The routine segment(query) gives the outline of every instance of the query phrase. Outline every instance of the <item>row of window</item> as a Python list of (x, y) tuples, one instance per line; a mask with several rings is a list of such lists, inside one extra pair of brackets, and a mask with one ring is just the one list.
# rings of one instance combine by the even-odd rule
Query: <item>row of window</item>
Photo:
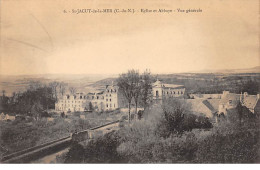
[(166, 91), (162, 91), (163, 94), (168, 94), (166, 95), (171, 94), (183, 94), (183, 91), (179, 92), (178, 90), (178, 92), (172, 91), (168, 92), (170, 91), (164, 92)]
[[(80, 96), (79, 99), (83, 99), (83, 97), (85, 98), (85, 96), (84, 96)], [(67, 99), (70, 99), (71, 96), (67, 95)], [(76, 96), (72, 96), (74, 100), (75, 98), (76, 100)]]
[[(83, 101), (71, 101), (71, 103), (83, 103)], [(70, 100), (64, 100), (64, 103), (68, 102), (69, 104), (70, 102)], [(62, 103), (63, 103), (63, 100), (59, 101)]]
[(114, 90), (112, 89), (108, 90), (110, 89), (105, 90), (109, 93), (110, 92), (111, 93), (115, 92), (116, 94), (117, 90), (115, 88)]
[[(70, 107), (70, 104), (66, 105), (67, 104), (62, 105), (64, 104), (61, 105), (63, 106), (67, 107), (65, 106)], [(78, 106), (76, 105), (73, 105), (72, 103), (72, 107), (74, 106)], [(79, 107), (82, 105), (78, 105)]]
[[(110, 104), (110, 108), (112, 108), (112, 104)], [(107, 108), (109, 107), (108, 103), (107, 106), (106, 104)], [(114, 109), (116, 107), (114, 103)]]

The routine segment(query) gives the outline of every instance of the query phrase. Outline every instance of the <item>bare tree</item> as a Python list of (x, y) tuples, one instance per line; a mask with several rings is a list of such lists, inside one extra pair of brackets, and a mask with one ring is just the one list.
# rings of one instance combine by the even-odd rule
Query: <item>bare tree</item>
[(137, 114), (138, 103), (141, 95), (142, 86), (141, 85), (141, 78), (138, 71), (133, 72), (134, 75), (133, 76), (133, 87), (134, 85), (133, 92), (133, 97), (135, 105), (135, 113)]
[(2, 90), (2, 96), (5, 96), (6, 91), (4, 90)]
[(58, 97), (57, 88), (58, 87), (60, 83), (56, 81), (49, 83), (49, 85), (52, 89), (55, 100), (57, 100)]
[(59, 93), (63, 96), (65, 94), (66, 90), (67, 83), (66, 85), (64, 82), (60, 82), (58, 88), (59, 86)]
[(119, 88), (122, 92), (124, 96), (128, 102), (128, 110), (129, 108), (128, 119), (130, 123), (131, 115), (131, 105), (132, 99), (134, 95), (134, 90), (135, 86), (136, 76), (138, 76), (139, 75), (137, 71), (133, 70), (129, 70), (128, 72), (120, 75), (117, 81), (117, 86), (118, 84)]
[(142, 105), (144, 106), (144, 110), (152, 101), (152, 96), (153, 98), (152, 91), (152, 81), (151, 74), (149, 70), (147, 70), (142, 74), (141, 89), (141, 97)]

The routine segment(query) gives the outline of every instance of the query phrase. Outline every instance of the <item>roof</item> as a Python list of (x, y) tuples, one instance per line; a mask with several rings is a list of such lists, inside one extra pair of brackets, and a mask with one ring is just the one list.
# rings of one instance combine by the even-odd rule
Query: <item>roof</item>
[(240, 94), (229, 93), (224, 95), (223, 95), (221, 99), (220, 100), (219, 104), (225, 104), (231, 100), (232, 100), (233, 105), (234, 104), (238, 104), (240, 101)]
[(96, 93), (98, 95), (102, 95), (104, 92), (105, 91), (101, 91)]
[(256, 105), (258, 101), (258, 97), (255, 95), (247, 95), (249, 96), (245, 96), (243, 99), (243, 105), (250, 109), (254, 109), (254, 108)]
[(219, 103), (220, 99), (206, 99), (208, 100), (204, 100), (203, 103), (204, 104), (210, 109), (212, 113), (216, 113), (217, 112), (219, 107)]
[(213, 113), (211, 109), (206, 105), (205, 105), (203, 101), (205, 100), (203, 99), (183, 99), (188, 106), (186, 107), (189, 107), (192, 112), (197, 115), (201, 115), (201, 114), (205, 115), (205, 116), (210, 118), (213, 117)]
[(0, 120), (6, 119), (5, 118), (5, 114), (2, 112), (0, 115)]
[(219, 111), (218, 110), (220, 101), (220, 99), (207, 99), (207, 100), (211, 105), (214, 109), (215, 110)]
[(163, 84), (163, 88), (184, 88), (184, 86), (183, 85), (169, 84)]
[(155, 87), (170, 88), (175, 88), (173, 89), (180, 88), (184, 88), (184, 86), (183, 85), (169, 84), (164, 84), (160, 81), (158, 79), (155, 83), (154, 82), (152, 86)]
[(216, 99), (220, 99), (222, 94), (190, 94), (191, 97), (198, 98), (211, 99), (209, 98)]

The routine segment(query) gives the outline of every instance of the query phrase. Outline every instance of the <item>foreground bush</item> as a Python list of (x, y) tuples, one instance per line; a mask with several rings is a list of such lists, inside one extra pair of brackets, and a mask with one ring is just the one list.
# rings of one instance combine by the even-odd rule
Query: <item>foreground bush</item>
[[(84, 149), (84, 156), (82, 162), (93, 163), (259, 163), (260, 144), (259, 140), (260, 136), (260, 122), (258, 117), (250, 117), (241, 119), (241, 121), (231, 121), (231, 120), (219, 122), (217, 127), (211, 128), (212, 124), (208, 124), (209, 120), (204, 117), (200, 117), (190, 114), (183, 109), (176, 107), (176, 110), (170, 108), (174, 105), (167, 105), (168, 109), (160, 108), (152, 108), (144, 113), (145, 119), (123, 127), (117, 132), (106, 135), (90, 142)], [(191, 129), (187, 128), (187, 125), (191, 126)], [(175, 122), (175, 126), (170, 124)]]

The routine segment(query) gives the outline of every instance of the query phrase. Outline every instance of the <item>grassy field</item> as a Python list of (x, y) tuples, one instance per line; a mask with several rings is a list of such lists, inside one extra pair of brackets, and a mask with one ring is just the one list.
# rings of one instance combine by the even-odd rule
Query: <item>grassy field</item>
[[(103, 124), (117, 120), (121, 118), (125, 114), (118, 111), (114, 111), (107, 113), (98, 113), (94, 112), (90, 113), (83, 113), (77, 112), (67, 116), (67, 118), (62, 118), (58, 115), (53, 115), (54, 119), (50, 121), (48, 118), (42, 118), (37, 121), (20, 121), (16, 120), (12, 122), (0, 121), (0, 142), (1, 146), (2, 146), (8, 150), (7, 154), (11, 153), (31, 147), (67, 136), (74, 132), (84, 130), (93, 127), (99, 126)], [(85, 118), (81, 117), (80, 119), (80, 115), (85, 115)]]

